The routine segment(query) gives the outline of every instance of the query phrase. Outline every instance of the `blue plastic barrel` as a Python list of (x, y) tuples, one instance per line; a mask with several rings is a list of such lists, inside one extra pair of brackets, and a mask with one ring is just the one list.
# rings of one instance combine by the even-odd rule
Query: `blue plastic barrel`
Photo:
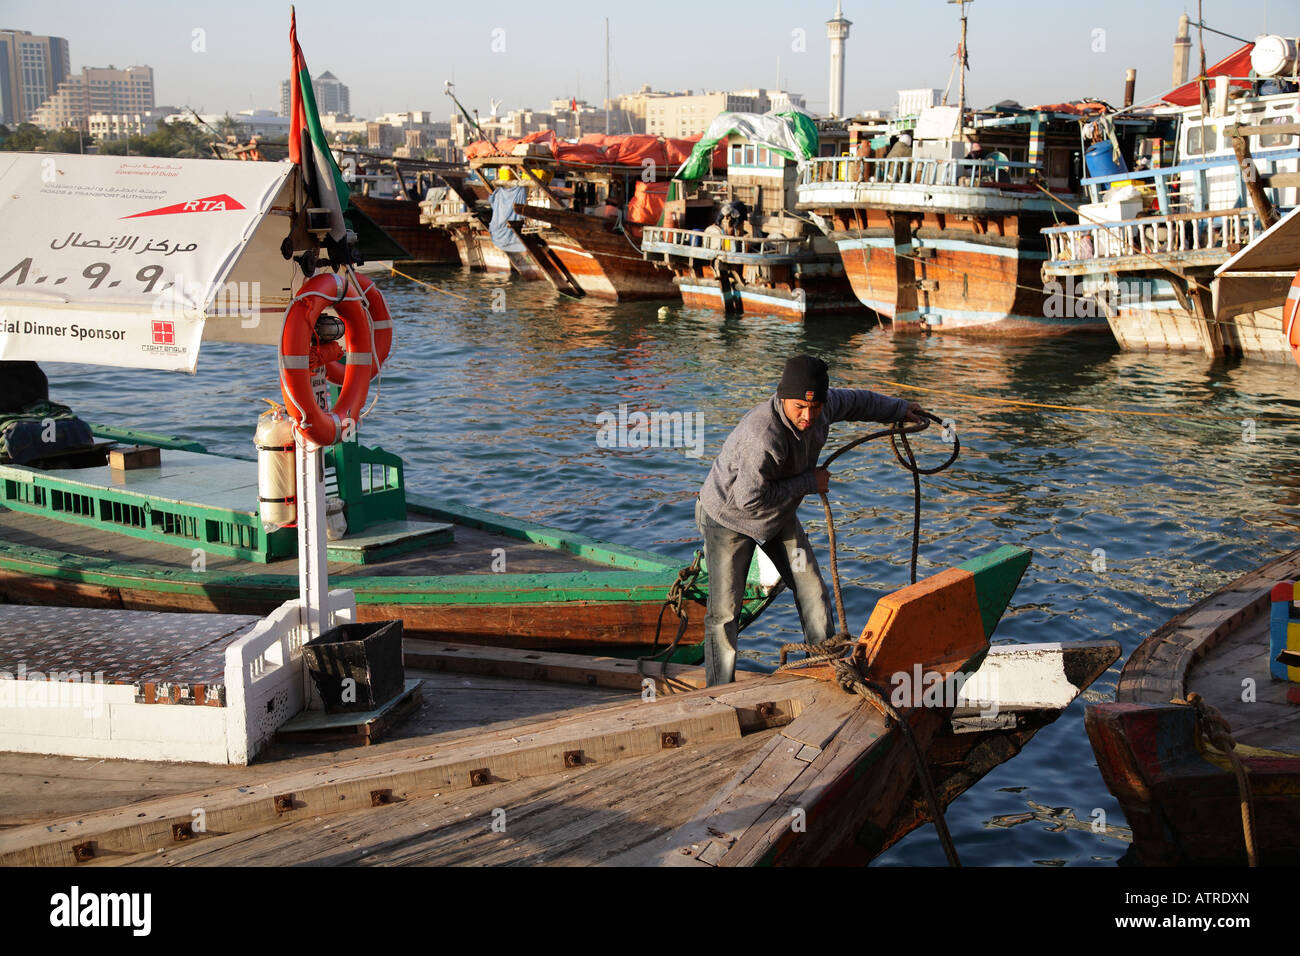
[(1122, 155), (1116, 155), (1110, 142), (1103, 141), (1088, 148), (1086, 152), (1086, 161), (1089, 177), (1102, 177), (1122, 174), (1129, 171)]

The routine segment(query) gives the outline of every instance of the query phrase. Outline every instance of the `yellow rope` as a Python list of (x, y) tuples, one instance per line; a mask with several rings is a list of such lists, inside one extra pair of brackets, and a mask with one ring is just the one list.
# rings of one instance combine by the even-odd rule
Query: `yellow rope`
[(465, 301), (468, 301), (470, 297), (451, 292), (441, 287), (433, 285), (413, 277), (394, 268), (390, 267), (390, 272), (395, 275), (399, 276), (431, 290)]
[[(990, 396), (975, 395), (884, 380), (879, 380), (879, 384), (897, 388), (937, 394), (974, 401), (1014, 406), (1076, 412), (1199, 420), (1230, 421), (1238, 424), (1244, 419), (1231, 416), (1170, 413), (1083, 406), (1040, 403), (1002, 399)], [(1300, 422), (1300, 417), (1275, 416), (1267, 413), (1250, 417), (1258, 421), (1289, 422)]]

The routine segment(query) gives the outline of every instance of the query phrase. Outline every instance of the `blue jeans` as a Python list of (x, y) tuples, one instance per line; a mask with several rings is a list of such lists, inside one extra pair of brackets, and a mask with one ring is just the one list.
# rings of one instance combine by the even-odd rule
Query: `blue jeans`
[(709, 516), (697, 499), (695, 513), (696, 523), (703, 538), (708, 575), (708, 602), (705, 623), (705, 665), (707, 685), (733, 682), (738, 639), (738, 619), (743, 600), (747, 576), (756, 547), (762, 547), (794, 594), (806, 642), (812, 644), (823, 643), (832, 633), (830, 598), (805, 532), (795, 515), (773, 536), (761, 545), (752, 538), (720, 525)]

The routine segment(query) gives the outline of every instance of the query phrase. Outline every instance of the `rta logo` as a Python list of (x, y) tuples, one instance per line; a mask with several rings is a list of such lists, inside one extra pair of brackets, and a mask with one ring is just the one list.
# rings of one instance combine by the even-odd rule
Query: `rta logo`
[(174, 323), (170, 321), (153, 320), (152, 325), (152, 340), (154, 345), (171, 345), (175, 343)]

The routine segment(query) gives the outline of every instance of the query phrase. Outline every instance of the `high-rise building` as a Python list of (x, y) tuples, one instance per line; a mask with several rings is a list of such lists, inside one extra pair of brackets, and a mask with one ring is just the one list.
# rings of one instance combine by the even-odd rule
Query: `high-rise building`
[(70, 127), (86, 129), (88, 116), (92, 114), (124, 114), (147, 112), (155, 107), (153, 73), (150, 66), (137, 66), (120, 69), (110, 66), (106, 68), (84, 67), (79, 75), (74, 75), (60, 83), (56, 92), (36, 111), (33, 122), (45, 129), (56, 130)]
[[(312, 81), (313, 93), (319, 114), (350, 114), (350, 89), (330, 72), (325, 71)], [(283, 80), (280, 86), (280, 116), (290, 116), (292, 80)]]
[(849, 35), (851, 24), (842, 14), (840, 0), (837, 0), (837, 8), (835, 17), (827, 22), (827, 35), (830, 42), (830, 83), (828, 116), (840, 118), (843, 114), (844, 72), (844, 45)]
[(70, 62), (67, 39), (59, 37), (33, 35), (30, 31), (0, 30), (0, 122), (10, 126), (30, 121), (35, 113), (70, 74)]

